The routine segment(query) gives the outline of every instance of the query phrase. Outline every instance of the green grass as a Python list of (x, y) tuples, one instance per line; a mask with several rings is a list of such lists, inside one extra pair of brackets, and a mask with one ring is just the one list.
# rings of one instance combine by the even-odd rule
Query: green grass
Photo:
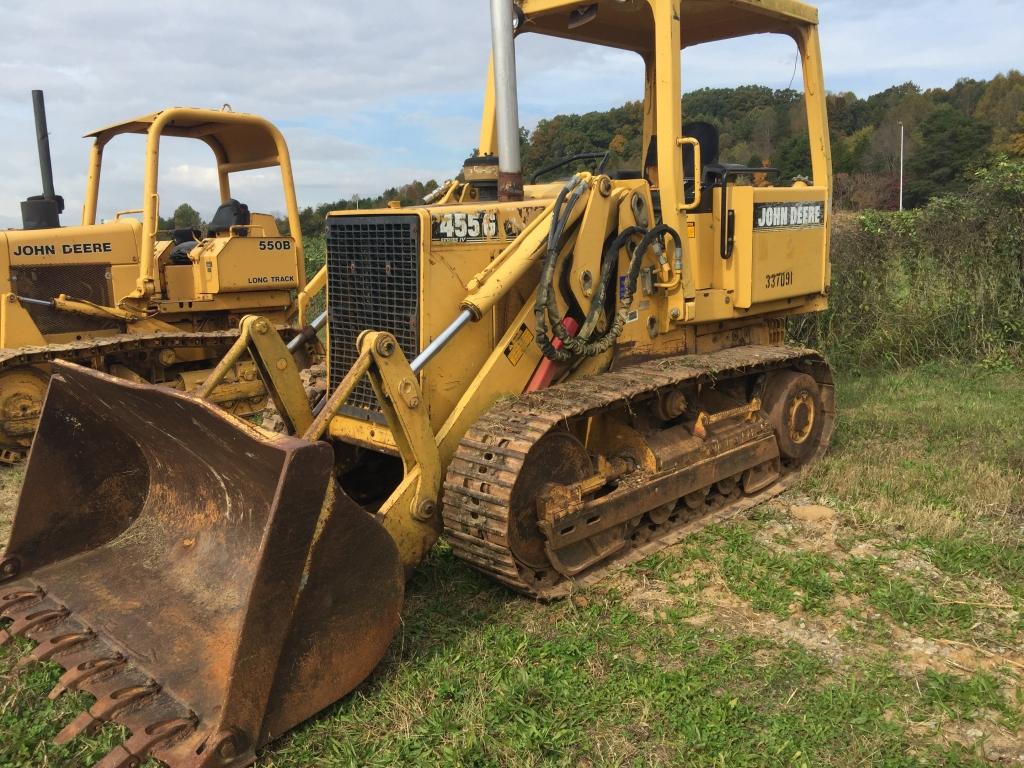
[(979, 520), (1000, 520), (1018, 531), (1024, 511), (1024, 433), (1020, 403), (1024, 386), (1020, 373), (996, 373), (977, 368), (952, 367), (938, 364), (892, 374), (877, 374), (842, 381), (840, 424), (832, 452), (807, 486), (808, 492), (827, 497), (860, 522), (893, 530), (901, 528), (956, 543)]
[[(352, 695), (263, 750), (258, 764), (267, 768), (322, 766), (828, 766), (976, 766), (1013, 764), (1008, 755), (1024, 752), (1024, 624), (1024, 548), (1020, 546), (1023, 377), (968, 369), (929, 369), (840, 381), (842, 413), (835, 451), (803, 487), (735, 522), (715, 526), (564, 601), (544, 605), (525, 600), (471, 572), (440, 545), (411, 579), (401, 630), (376, 673)], [(59, 749), (47, 741), (88, 702), (82, 695), (50, 703), (44, 698), (60, 671), (51, 665), (13, 672), (20, 646), (0, 653), (0, 768), (86, 765), (118, 741), (112, 728)], [(823, 524), (803, 523), (789, 515), (789, 505), (811, 502), (833, 506), (839, 516)]]
[(983, 673), (965, 678), (928, 670), (921, 682), (922, 692), (922, 703), (943, 715), (966, 720), (975, 720), (983, 710), (993, 710), (1010, 717), (1016, 716), (1000, 691), (1000, 681), (993, 675)]

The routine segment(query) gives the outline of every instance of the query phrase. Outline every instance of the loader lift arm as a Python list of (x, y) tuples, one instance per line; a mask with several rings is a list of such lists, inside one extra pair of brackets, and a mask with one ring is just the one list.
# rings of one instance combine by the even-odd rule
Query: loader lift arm
[(240, 324), (241, 336), (198, 393), (203, 398), (213, 391), (244, 354), (251, 356), (274, 402), (292, 433), (311, 443), (321, 440), (329, 425), (364, 375), (368, 375), (397, 444), (404, 466), (403, 480), (376, 514), (398, 546), (401, 559), (407, 570), (419, 564), (439, 535), (440, 523), (437, 501), (441, 492), (442, 468), (437, 440), (430, 426), (428, 411), (416, 375), (394, 336), (388, 333), (366, 331), (358, 338), (359, 358), (314, 418), (293, 354), (267, 319), (248, 315)]

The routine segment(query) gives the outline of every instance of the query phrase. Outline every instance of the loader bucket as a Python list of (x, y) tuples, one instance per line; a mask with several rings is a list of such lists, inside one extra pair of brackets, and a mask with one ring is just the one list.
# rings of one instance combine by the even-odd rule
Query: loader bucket
[(72, 688), (93, 694), (97, 701), (56, 736), (62, 743), (109, 720), (130, 728), (132, 736), (99, 763), (103, 768), (137, 766), (151, 756), (175, 768), (246, 766), (255, 761), (255, 750), (354, 689), (377, 666), (397, 628), (405, 581), (396, 546), (383, 527), (334, 484), (331, 446), (268, 434), (217, 410), (199, 399), (160, 387), (130, 383), (69, 364), (57, 363), (29, 460), (8, 549), (0, 562), (0, 618), (0, 644), (19, 634), (37, 643), (25, 661), (52, 660), (66, 670), (50, 697)]

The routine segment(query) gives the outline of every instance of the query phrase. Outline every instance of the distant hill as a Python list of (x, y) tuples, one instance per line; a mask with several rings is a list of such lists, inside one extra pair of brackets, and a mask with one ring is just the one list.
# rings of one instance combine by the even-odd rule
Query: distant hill
[[(995, 154), (1024, 154), (1024, 75), (1015, 70), (988, 81), (963, 79), (951, 88), (924, 90), (910, 82), (863, 99), (852, 93), (835, 93), (827, 96), (838, 206), (851, 209), (895, 207), (898, 193), (899, 123), (903, 121), (906, 131), (907, 202), (914, 207), (941, 193), (964, 190), (972, 169), (987, 163)], [(756, 86), (703, 89), (686, 94), (683, 101), (684, 120), (711, 122), (720, 129), (722, 161), (779, 167), (784, 179), (810, 174), (808, 139), (801, 92)], [(557, 158), (585, 152), (610, 150), (612, 168), (640, 168), (642, 150), (642, 104), (633, 102), (612, 110), (581, 115), (561, 115), (542, 121), (524, 139), (524, 164), (528, 174)]]
[[(965, 190), (972, 171), (1001, 154), (1024, 157), (1024, 75), (1016, 69), (987, 81), (962, 79), (949, 89), (923, 89), (909, 81), (863, 99), (850, 92), (827, 95), (836, 185), (835, 203), (840, 209), (892, 209), (898, 205), (899, 123), (906, 129), (906, 203), (913, 208), (940, 194)], [(683, 100), (684, 120), (711, 122), (720, 129), (722, 161), (778, 167), (784, 179), (810, 174), (809, 145), (801, 92), (750, 85), (733, 88), (707, 88), (687, 93)], [(533, 131), (523, 131), (523, 157), (526, 176), (559, 159), (585, 152), (610, 152), (609, 169), (640, 168), (642, 151), (642, 103), (633, 101), (604, 112), (562, 115), (540, 121)], [(389, 189), (376, 198), (346, 199), (303, 210), (303, 231), (310, 235), (321, 231), (327, 211), (379, 207), (394, 199), (412, 205), (438, 186), (434, 180)]]

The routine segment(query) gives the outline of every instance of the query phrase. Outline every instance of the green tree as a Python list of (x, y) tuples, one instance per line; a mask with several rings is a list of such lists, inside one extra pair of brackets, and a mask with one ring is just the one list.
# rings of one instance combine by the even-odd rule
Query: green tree
[(796, 177), (809, 177), (811, 173), (811, 165), (809, 136), (805, 133), (793, 137), (778, 151), (775, 165), (781, 172), (781, 182), (785, 184)]
[(172, 217), (173, 229), (199, 229), (204, 225), (200, 213), (187, 203), (183, 203), (176, 208)]
[(999, 74), (987, 84), (974, 112), (975, 118), (990, 125), (993, 130), (992, 140), (996, 151), (1005, 151), (1011, 149), (1012, 137), (1017, 127), (1019, 118), (1024, 112), (1024, 74), (1016, 70), (1011, 70), (1005, 75)]
[(919, 147), (907, 164), (908, 182), (906, 186), (906, 202), (911, 207), (920, 206), (938, 194), (963, 191), (968, 187), (968, 174), (983, 164), (988, 154), (992, 131), (987, 125), (980, 123), (949, 105), (943, 103), (921, 125), (919, 131)]
[(1018, 117), (1016, 130), (1011, 136), (1009, 141), (1011, 153), (1019, 157), (1024, 157), (1024, 111)]

